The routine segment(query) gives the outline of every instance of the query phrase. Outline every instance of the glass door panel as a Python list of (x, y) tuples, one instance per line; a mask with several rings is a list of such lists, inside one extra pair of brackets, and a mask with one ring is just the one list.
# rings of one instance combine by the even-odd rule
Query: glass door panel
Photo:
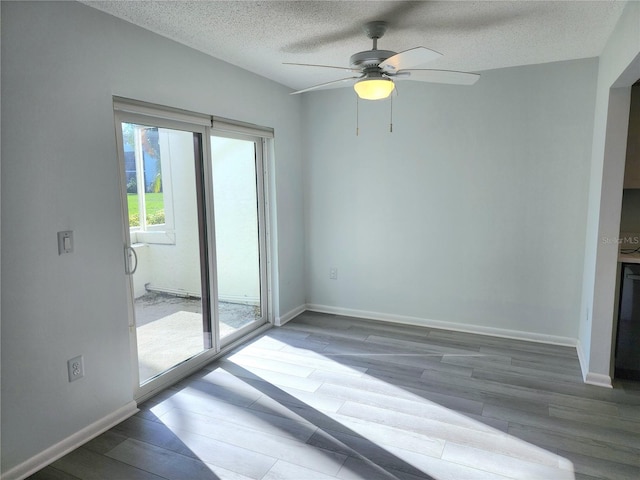
[(202, 266), (202, 207), (199, 201), (198, 168), (202, 161), (201, 134), (193, 132), (123, 121), (121, 125), (124, 170), (128, 215), (129, 251), (136, 261), (135, 268), (130, 267), (133, 302), (132, 323), (136, 334), (139, 381), (140, 385), (211, 347), (210, 316), (207, 311), (206, 280)]
[(211, 146), (215, 233), (218, 306), (218, 327), (221, 340), (235, 338), (243, 332), (265, 322), (264, 301), (264, 287), (261, 240), (262, 210), (260, 166), (261, 156), (258, 151), (262, 147), (259, 139), (242, 139), (217, 136), (211, 136)]

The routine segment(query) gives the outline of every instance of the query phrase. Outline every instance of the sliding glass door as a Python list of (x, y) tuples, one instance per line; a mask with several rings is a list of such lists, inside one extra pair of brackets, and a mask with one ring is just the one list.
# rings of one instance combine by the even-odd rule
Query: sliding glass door
[(206, 265), (206, 226), (203, 221), (204, 211), (203, 193), (198, 181), (202, 176), (203, 154), (202, 141), (205, 130), (156, 120), (130, 117), (119, 122), (122, 145), (121, 159), (126, 194), (126, 209), (125, 224), (127, 265), (132, 301), (130, 324), (135, 330), (139, 384), (143, 384), (212, 347), (212, 336), (208, 273)]
[(266, 281), (264, 261), (266, 257), (263, 246), (264, 216), (262, 165), (262, 138), (228, 134), (211, 135), (212, 180), (214, 201), (216, 253), (218, 322), (221, 342), (225, 343), (236, 338), (248, 329), (266, 321), (265, 292)]
[(191, 123), (188, 115), (114, 102), (122, 188), (123, 224), (125, 247), (125, 277), (130, 294), (129, 315), (136, 396), (140, 398), (160, 386), (176, 380), (214, 356), (221, 349), (267, 322), (267, 263), (264, 174), (264, 138), (226, 130), (221, 132), (211, 127), (211, 117), (196, 116)]

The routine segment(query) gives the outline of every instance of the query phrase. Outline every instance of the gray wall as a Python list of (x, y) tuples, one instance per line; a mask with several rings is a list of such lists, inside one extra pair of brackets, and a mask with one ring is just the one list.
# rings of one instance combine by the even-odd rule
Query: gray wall
[[(69, 2), (2, 2), (2, 302), (2, 471), (6, 471), (131, 401), (132, 392), (122, 245), (122, 231), (112, 94), (245, 121), (276, 128), (276, 192), (279, 220), (276, 235), (278, 239), (280, 303), (275, 308), (284, 314), (304, 304), (302, 178), (300, 131), (300, 99), (287, 95), (290, 90), (83, 5)], [(69, 229), (75, 231), (75, 253), (58, 257), (55, 232)], [(73, 383), (67, 382), (66, 360), (84, 354), (86, 377)]]
[[(613, 80), (638, 52), (640, 5), (630, 5), (603, 59), (487, 71), (475, 87), (400, 84), (400, 95), (394, 102), (394, 134), (388, 134), (388, 103), (360, 103), (360, 136), (355, 138), (355, 100), (349, 89), (312, 93), (305, 98), (289, 97), (287, 89), (82, 5), (66, 2), (2, 2), (2, 364), (2, 470), (9, 469), (131, 401), (129, 345), (121, 248), (122, 240), (117, 161), (111, 97), (118, 95), (275, 127), (278, 269), (280, 301), (275, 310), (282, 316), (306, 303), (323, 306), (575, 338), (582, 318), (580, 333), (587, 359), (602, 370), (610, 350), (595, 343), (612, 324), (579, 313), (584, 259), (585, 277), (583, 306), (597, 302), (596, 265), (608, 93)], [(66, 360), (78, 354), (85, 355), (86, 378), (71, 384), (66, 379)], [(77, 249), (73, 255), (57, 256), (56, 231), (74, 229)], [(330, 267), (338, 267), (338, 281), (329, 280)], [(592, 193), (587, 213), (587, 189)]]
[[(597, 59), (584, 60), (484, 72), (475, 87), (461, 87), (399, 83), (399, 94), (393, 104), (394, 132), (389, 134), (389, 102), (360, 102), (360, 136), (355, 135), (355, 99), (348, 89), (313, 93), (304, 98), (304, 125), (309, 148), (305, 163), (307, 300), (320, 309), (364, 311), (377, 314), (459, 323), (473, 327), (494, 328), (573, 338), (578, 334), (587, 195), (597, 69)], [(329, 268), (338, 267), (338, 281), (329, 279)]]

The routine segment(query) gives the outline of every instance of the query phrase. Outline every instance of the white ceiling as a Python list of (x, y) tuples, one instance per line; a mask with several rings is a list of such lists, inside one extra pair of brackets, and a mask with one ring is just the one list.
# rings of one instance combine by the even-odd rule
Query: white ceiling
[(619, 1), (372, 1), (202, 1), (82, 1), (89, 5), (215, 57), (296, 89), (349, 76), (339, 70), (281, 65), (287, 62), (348, 66), (350, 54), (371, 49), (371, 42), (362, 31), (363, 24), (372, 20), (386, 20), (389, 24), (388, 31), (378, 44), (378, 48), (398, 52), (417, 46), (424, 46), (443, 53), (443, 57), (422, 67), (477, 72), (484, 70), (599, 56), (621, 13), (625, 2)]

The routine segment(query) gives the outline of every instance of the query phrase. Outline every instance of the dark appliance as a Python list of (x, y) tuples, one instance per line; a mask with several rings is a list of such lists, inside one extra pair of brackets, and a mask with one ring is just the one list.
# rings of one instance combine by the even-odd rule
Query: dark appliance
[(615, 357), (615, 377), (625, 379), (640, 380), (640, 264), (623, 263), (620, 295), (619, 312)]

